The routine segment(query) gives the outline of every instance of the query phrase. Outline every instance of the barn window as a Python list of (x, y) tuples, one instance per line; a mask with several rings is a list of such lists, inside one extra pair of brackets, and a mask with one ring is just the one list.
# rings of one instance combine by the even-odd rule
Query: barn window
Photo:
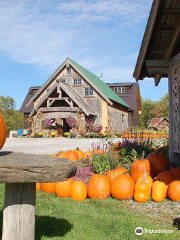
[(65, 83), (66, 81), (66, 79), (61, 79), (60, 82)]
[(74, 85), (82, 85), (82, 79), (74, 79)]
[(115, 92), (118, 93), (125, 93), (125, 87), (115, 87)]
[(91, 87), (86, 87), (85, 90), (85, 96), (93, 96), (94, 95), (93, 88)]
[(67, 72), (70, 76), (71, 72), (71, 67), (67, 67)]
[(124, 122), (124, 114), (122, 114), (122, 125)]

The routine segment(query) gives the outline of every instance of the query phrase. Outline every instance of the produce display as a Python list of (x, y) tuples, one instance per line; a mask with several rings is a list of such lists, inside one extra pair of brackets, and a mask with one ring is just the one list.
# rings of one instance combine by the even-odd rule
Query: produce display
[[(180, 180), (180, 168), (173, 168), (169, 169), (169, 163), (165, 154), (161, 152), (154, 152), (149, 153), (145, 159), (143, 152), (141, 160), (135, 158), (129, 168), (122, 166), (116, 166), (114, 170), (110, 169), (102, 174), (93, 173), (89, 175), (89, 167), (82, 167), (77, 171), (78, 181), (76, 176), (67, 180), (67, 181), (55, 183), (36, 183), (36, 190), (39, 191), (40, 189), (44, 192), (49, 193), (55, 193), (58, 197), (63, 198), (71, 197), (72, 199), (81, 201), (87, 198), (94, 199), (105, 199), (111, 196), (112, 197), (119, 200), (125, 200), (132, 199), (139, 203), (144, 203), (151, 200), (158, 202), (162, 202), (166, 197), (173, 201), (180, 201)], [(105, 150), (96, 148), (92, 151), (84, 152), (80, 149), (70, 150), (66, 152), (60, 152), (51, 156), (54, 157), (66, 158), (70, 160), (79, 162), (83, 160), (91, 162), (94, 156), (99, 154), (102, 155), (102, 162), (105, 155)], [(85, 182), (82, 177), (87, 174), (89, 179)], [(106, 150), (108, 152), (112, 151), (111, 147), (110, 149)]]

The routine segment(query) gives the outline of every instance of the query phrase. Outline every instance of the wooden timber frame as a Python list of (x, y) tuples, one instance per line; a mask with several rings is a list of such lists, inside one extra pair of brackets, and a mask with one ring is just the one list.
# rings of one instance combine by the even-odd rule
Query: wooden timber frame
[(5, 195), (3, 215), (3, 225), (2, 240), (35, 240), (35, 214), (36, 192), (36, 182), (57, 182), (66, 180), (70, 177), (74, 176), (76, 171), (76, 165), (72, 162), (65, 159), (53, 158), (45, 156), (39, 156), (30, 154), (7, 152), (0, 152), (0, 182), (5, 184)]
[(152, 6), (146, 28), (140, 51), (134, 72), (134, 76), (138, 82), (138, 80), (142, 80), (146, 77), (151, 77), (155, 79), (155, 85), (158, 86), (162, 78), (168, 78), (169, 104), (169, 156), (171, 164), (180, 167), (180, 0), (154, 0)]

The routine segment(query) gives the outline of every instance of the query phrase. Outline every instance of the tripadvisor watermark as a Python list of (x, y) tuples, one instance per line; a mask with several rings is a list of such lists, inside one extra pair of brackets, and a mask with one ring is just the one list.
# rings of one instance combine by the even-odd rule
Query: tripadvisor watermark
[(173, 233), (173, 230), (159, 229), (154, 229), (156, 230), (150, 229), (145, 229), (147, 228), (142, 229), (141, 227), (137, 227), (135, 230), (136, 235), (142, 235), (144, 233), (154, 234), (155, 232), (155, 234), (160, 233), (165, 233), (166, 234)]

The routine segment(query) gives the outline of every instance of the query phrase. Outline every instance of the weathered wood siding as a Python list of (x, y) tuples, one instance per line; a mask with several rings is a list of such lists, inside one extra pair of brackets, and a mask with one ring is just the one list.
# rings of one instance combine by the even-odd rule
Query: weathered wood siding
[(123, 131), (127, 130), (128, 126), (128, 113), (122, 110), (116, 108), (112, 106), (109, 106), (109, 115), (110, 115), (112, 119), (111, 121), (111, 125), (113, 129), (114, 130), (119, 131)]

